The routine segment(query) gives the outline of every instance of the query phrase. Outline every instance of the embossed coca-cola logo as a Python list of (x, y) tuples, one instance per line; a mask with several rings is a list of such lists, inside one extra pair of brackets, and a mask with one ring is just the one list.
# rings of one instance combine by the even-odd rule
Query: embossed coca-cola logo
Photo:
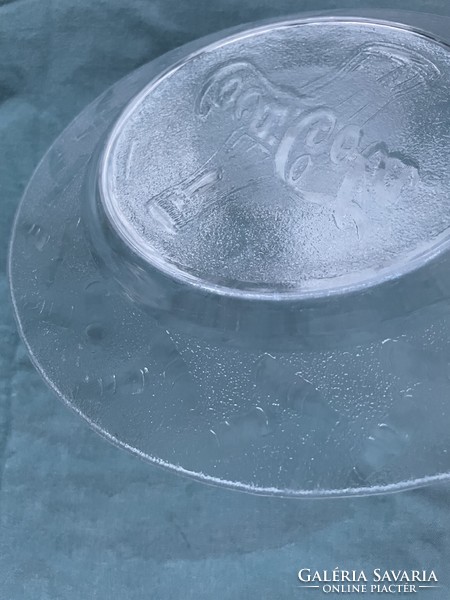
[[(295, 90), (272, 82), (251, 61), (231, 61), (216, 68), (207, 78), (197, 98), (195, 114), (206, 123), (216, 112), (231, 120), (231, 135), (194, 174), (180, 181), (149, 201), (148, 207), (155, 218), (173, 233), (185, 227), (195, 218), (231, 193), (250, 184), (249, 174), (256, 163), (263, 162), (268, 173), (272, 174), (300, 200), (326, 207), (339, 229), (347, 218), (353, 222), (358, 236), (363, 236), (367, 220), (367, 207), (369, 202), (383, 207), (396, 202), (401, 195), (415, 186), (419, 179), (419, 165), (413, 160), (378, 140), (366, 140), (364, 127), (386, 109), (392, 101), (432, 82), (439, 74), (437, 67), (424, 57), (393, 44), (368, 44), (359, 48), (334, 74), (319, 77)], [(361, 89), (342, 97), (342, 78), (357, 71), (363, 71), (368, 61), (376, 61), (379, 73), (376, 97), (371, 99), (372, 89)], [(331, 178), (326, 190), (321, 190), (316, 181)]]

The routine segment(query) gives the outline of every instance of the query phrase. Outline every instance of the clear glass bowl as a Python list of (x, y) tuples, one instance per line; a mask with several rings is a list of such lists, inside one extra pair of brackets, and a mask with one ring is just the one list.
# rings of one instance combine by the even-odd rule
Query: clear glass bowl
[(10, 281), (19, 328), (36, 367), (55, 392), (106, 438), (148, 460), (202, 480), (257, 493), (306, 496), (376, 493), (416, 486), (450, 476), (449, 292), (450, 159), (449, 126), (450, 54), (442, 18), (386, 11), (353, 15), (307, 15), (235, 29), (190, 44), (149, 63), (112, 87), (92, 104), (60, 136), (37, 168), (18, 211), (11, 244)]

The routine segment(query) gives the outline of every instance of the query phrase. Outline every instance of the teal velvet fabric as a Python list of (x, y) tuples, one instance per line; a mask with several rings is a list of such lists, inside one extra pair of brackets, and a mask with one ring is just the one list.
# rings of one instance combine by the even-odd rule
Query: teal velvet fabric
[(7, 247), (13, 216), (27, 180), (49, 144), (88, 102), (129, 71), (170, 49), (205, 34), (248, 21), (318, 8), (395, 7), (450, 14), (447, 0), (399, 1), (225, 0), (0, 0), (0, 600), (160, 600), (171, 599), (214, 600), (318, 598), (318, 590), (300, 590), (296, 575), (301, 566), (316, 569), (435, 569), (443, 588), (423, 591), (415, 597), (442, 600), (449, 596), (450, 520), (450, 486), (443, 485), (390, 496), (318, 501), (255, 497), (210, 487), (161, 471), (107, 444), (52, 396), (32, 367), (17, 334), (10, 305), (6, 277)]

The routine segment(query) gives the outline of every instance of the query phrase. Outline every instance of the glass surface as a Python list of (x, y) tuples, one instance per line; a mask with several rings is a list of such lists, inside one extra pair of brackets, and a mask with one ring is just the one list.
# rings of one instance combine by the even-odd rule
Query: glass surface
[(101, 189), (106, 209), (122, 237), (147, 260), (176, 277), (230, 293), (314, 295), (375, 282), (417, 266), (448, 241), (450, 210), (448, 197), (450, 152), (446, 131), (450, 111), (447, 102), (450, 61), (447, 47), (424, 35), (388, 25), (334, 20), (274, 24), (224, 39), (187, 57), (152, 81), (131, 104), (114, 128), (106, 153)]
[(450, 58), (446, 43), (406, 27), (367, 20), (317, 19), (275, 22), (202, 40), (157, 59), (115, 85), (81, 114), (55, 143), (35, 173), (18, 213), (10, 256), (11, 289), (21, 332), (37, 368), (55, 391), (105, 437), (151, 461), (205, 481), (260, 493), (299, 496), (378, 493), (447, 478), (450, 471), (448, 407), (450, 330), (448, 227), (448, 102)]

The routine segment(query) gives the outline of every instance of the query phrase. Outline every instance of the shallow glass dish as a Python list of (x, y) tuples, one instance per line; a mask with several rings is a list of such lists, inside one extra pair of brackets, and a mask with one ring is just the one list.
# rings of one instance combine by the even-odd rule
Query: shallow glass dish
[(10, 249), (10, 282), (18, 326), (35, 366), (57, 394), (106, 438), (150, 461), (204, 481), (258, 493), (300, 497), (377, 493), (421, 485), (450, 476), (450, 231), (450, 52), (441, 18), (387, 11), (352, 15), (304, 15), (230, 30), (192, 43), (150, 62), (113, 86), (86, 109), (58, 138), (35, 172), (17, 213)]

